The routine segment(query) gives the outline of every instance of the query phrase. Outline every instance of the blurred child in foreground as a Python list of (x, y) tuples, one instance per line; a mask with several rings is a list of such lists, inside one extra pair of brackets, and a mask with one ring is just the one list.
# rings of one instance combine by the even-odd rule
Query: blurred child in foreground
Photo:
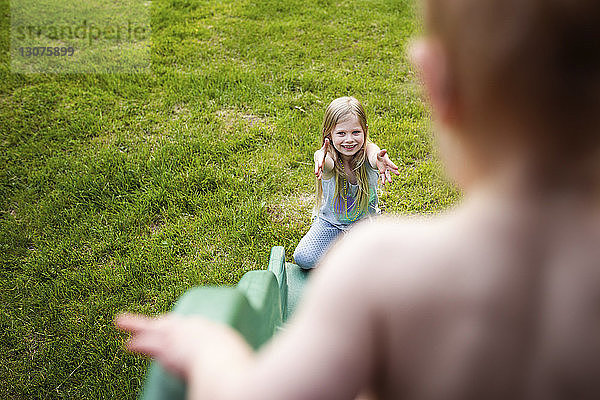
[(357, 226), (325, 256), (291, 325), (256, 354), (233, 330), (202, 319), (187, 319), (169, 315), (153, 319), (132, 315), (118, 317), (117, 326), (132, 333), (128, 349), (151, 355), (188, 381), (190, 398), (227, 399), (349, 399), (361, 394), (386, 399), (545, 399), (600, 398), (600, 207), (599, 190), (600, 106), (600, 3), (596, 0), (428, 0), (425, 8), (427, 36), (412, 46), (413, 61), (418, 66), (433, 109), (439, 146), (449, 174), (463, 187), (465, 199), (454, 211), (430, 219), (384, 219)]

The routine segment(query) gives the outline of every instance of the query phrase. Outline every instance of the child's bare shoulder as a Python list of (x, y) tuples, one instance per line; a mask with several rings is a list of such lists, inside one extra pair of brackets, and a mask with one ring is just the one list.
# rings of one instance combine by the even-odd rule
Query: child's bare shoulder
[(440, 266), (440, 261), (447, 259), (447, 253), (453, 251), (449, 237), (451, 235), (452, 223), (446, 216), (440, 217), (383, 217), (362, 224), (353, 229), (347, 237), (345, 246), (356, 249), (355, 263), (357, 268), (365, 267), (365, 271), (375, 267), (381, 273), (387, 270), (394, 274), (403, 273), (398, 269), (408, 270), (415, 268), (424, 273), (428, 272), (422, 268), (435, 269)]
[(461, 235), (455, 230), (460, 229), (457, 225), (456, 218), (442, 216), (429, 218), (417, 217), (384, 217), (360, 224), (352, 229), (348, 235), (334, 247), (326, 259), (327, 268), (337, 269), (330, 272), (338, 277), (343, 274), (347, 280), (352, 280), (363, 287), (365, 291), (374, 295), (378, 293), (389, 303), (390, 296), (403, 296), (404, 300), (426, 298), (433, 293), (438, 293), (436, 286), (440, 281), (448, 291), (451, 278), (457, 276), (457, 268), (469, 268), (468, 264), (459, 260), (464, 249), (456, 237)]

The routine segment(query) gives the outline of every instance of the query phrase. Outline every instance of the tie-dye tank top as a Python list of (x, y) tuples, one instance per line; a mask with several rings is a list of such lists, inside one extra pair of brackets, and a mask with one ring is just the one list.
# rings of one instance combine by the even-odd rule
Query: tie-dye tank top
[(343, 230), (348, 229), (349, 225), (354, 222), (374, 214), (381, 214), (378, 205), (377, 187), (379, 176), (378, 170), (367, 165), (367, 173), (369, 188), (369, 203), (368, 212), (357, 213), (355, 206), (358, 207), (355, 200), (358, 190), (358, 186), (348, 182), (348, 187), (346, 203), (346, 207), (339, 203), (342, 199), (337, 199), (338, 203), (336, 205), (335, 190), (336, 183), (334, 177), (327, 179), (322, 179), (321, 183), (323, 191), (323, 199), (321, 208), (318, 213), (318, 216), (335, 226)]

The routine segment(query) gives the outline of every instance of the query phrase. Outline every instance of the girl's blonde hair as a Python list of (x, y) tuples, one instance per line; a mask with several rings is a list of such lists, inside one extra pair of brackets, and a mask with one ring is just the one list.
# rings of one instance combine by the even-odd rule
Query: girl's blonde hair
[[(328, 152), (334, 161), (334, 174), (336, 185), (334, 202), (337, 204), (343, 204), (342, 212), (346, 212), (346, 202), (341, 200), (344, 193), (346, 182), (346, 178), (340, 155), (333, 145), (331, 134), (337, 124), (344, 121), (352, 114), (357, 117), (364, 133), (364, 140), (363, 145), (353, 157), (351, 161), (351, 165), (357, 177), (358, 190), (356, 196), (355, 203), (358, 207), (358, 213), (365, 213), (368, 209), (369, 196), (370, 192), (367, 171), (367, 165), (368, 163), (366, 150), (368, 142), (367, 131), (367, 121), (366, 114), (362, 105), (355, 97), (341, 97), (332, 101), (326, 110), (322, 127), (322, 146), (325, 142), (325, 139), (329, 139), (330, 143)], [(316, 185), (317, 211), (321, 208), (323, 192), (321, 182), (317, 180)]]

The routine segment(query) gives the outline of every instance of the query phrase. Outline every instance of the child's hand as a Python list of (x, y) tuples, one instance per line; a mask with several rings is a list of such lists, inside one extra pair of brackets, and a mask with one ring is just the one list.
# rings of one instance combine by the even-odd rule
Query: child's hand
[(115, 318), (115, 324), (118, 329), (132, 333), (125, 345), (127, 350), (148, 355), (158, 360), (166, 369), (188, 380), (193, 373), (202, 375), (207, 378), (206, 374), (219, 373), (225, 373), (241, 366), (247, 366), (253, 352), (244, 339), (231, 329), (223, 325), (198, 317), (184, 317), (173, 314), (169, 314), (155, 318), (128, 313), (120, 315)]
[(376, 164), (381, 177), (381, 181), (385, 186), (386, 181), (391, 183), (392, 181), (390, 171), (391, 171), (396, 175), (400, 175), (398, 168), (391, 160), (388, 155), (386, 149), (383, 149), (377, 153), (377, 159)]
[(322, 147), (319, 151), (319, 157), (315, 157), (315, 172), (314, 170), (317, 180), (321, 180), (323, 173), (323, 169), (325, 162), (329, 145), (329, 143), (330, 143), (328, 138), (326, 138)]

